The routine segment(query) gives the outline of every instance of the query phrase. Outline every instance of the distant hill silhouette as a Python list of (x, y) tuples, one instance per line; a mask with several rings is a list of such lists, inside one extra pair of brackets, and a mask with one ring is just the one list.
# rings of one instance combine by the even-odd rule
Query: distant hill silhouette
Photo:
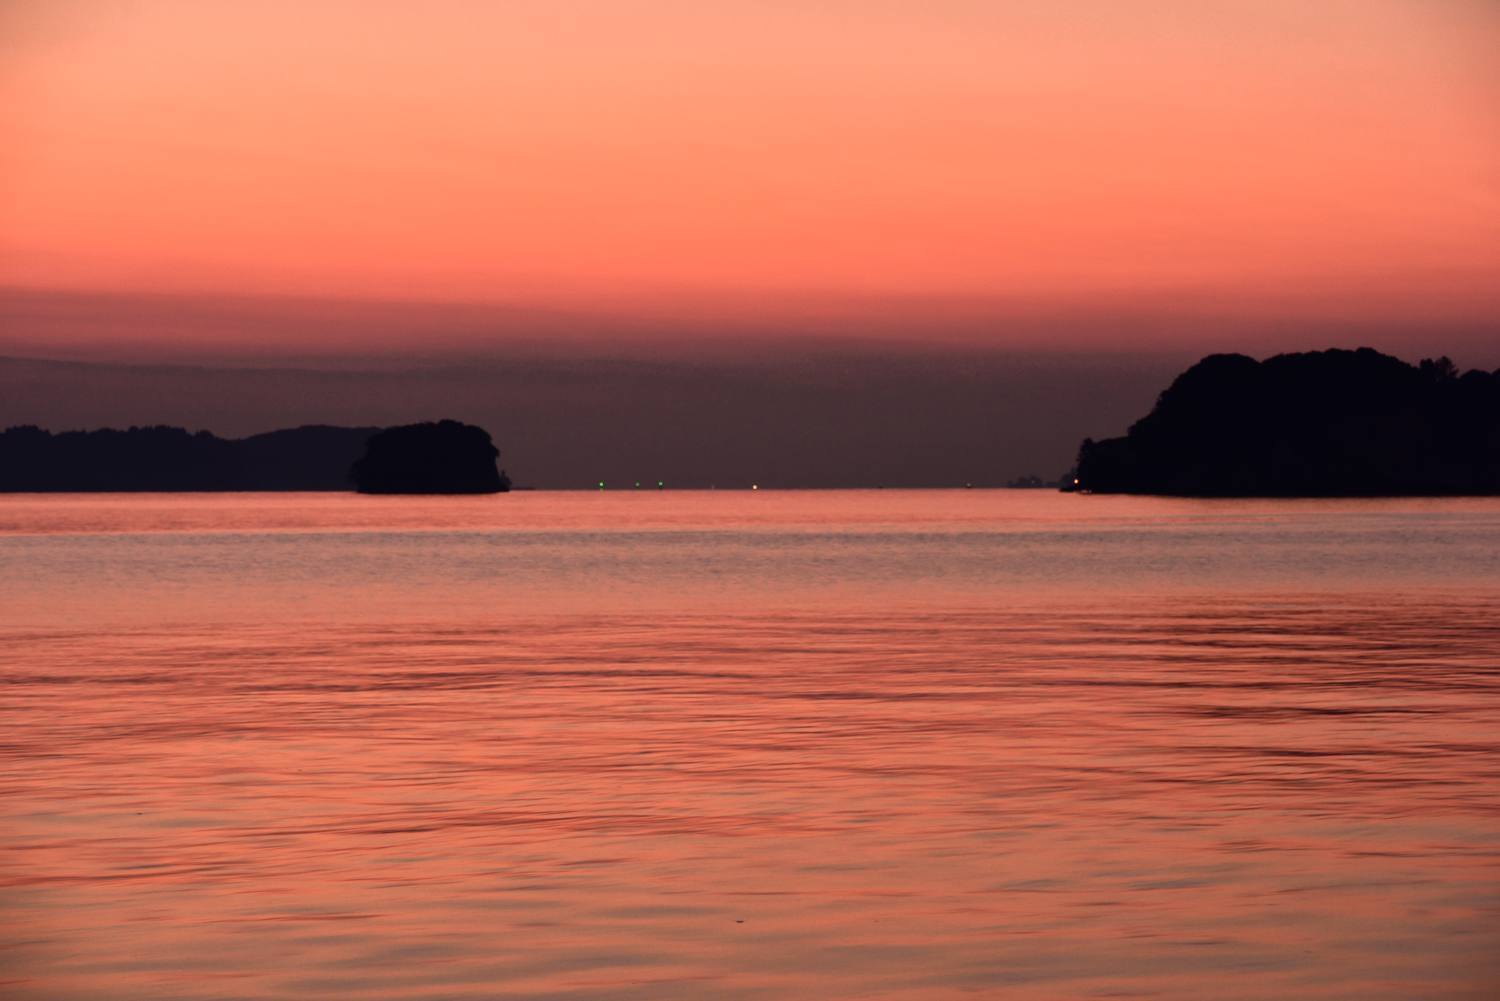
[(481, 428), (449, 420), (389, 428), (369, 438), (366, 454), (353, 465), (352, 474), (357, 489), (364, 493), (393, 494), (478, 494), (508, 491), (511, 485), (504, 473), (497, 472), (496, 461), (499, 454), (488, 433)]
[[(206, 431), (193, 433), (180, 428), (163, 426), (52, 433), (34, 426), (12, 427), (0, 433), (0, 492), (205, 491), (349, 490), (353, 488), (352, 468), (365, 454), (368, 442), (383, 430), (376, 427), (339, 427), (314, 425), (265, 433), (238, 440), (222, 439)], [(494, 453), (491, 444), (490, 471), (494, 475)], [(474, 428), (489, 444), (489, 434)]]
[(1211, 354), (1187, 370), (1160, 396), (1152, 412), (1131, 426), (1126, 437), (1083, 442), (1078, 458), (1077, 489), (1102, 492), (1208, 496), (1344, 496), (1500, 494), (1500, 372), (1471, 371), (1460, 375), (1450, 359), (1425, 360), (1415, 366), (1368, 348), (1277, 355), (1261, 362), (1239, 354)]

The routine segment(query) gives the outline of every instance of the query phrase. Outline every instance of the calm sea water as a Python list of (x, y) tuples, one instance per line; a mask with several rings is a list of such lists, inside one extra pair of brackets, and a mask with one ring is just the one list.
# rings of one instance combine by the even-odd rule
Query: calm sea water
[(1198, 502), (1012, 491), (652, 492), (431, 499), (312, 495), (0, 496), (0, 881), (0, 996), (21, 999), (812, 999), (868, 998), (1479, 999), (1500, 995), (1500, 501)]

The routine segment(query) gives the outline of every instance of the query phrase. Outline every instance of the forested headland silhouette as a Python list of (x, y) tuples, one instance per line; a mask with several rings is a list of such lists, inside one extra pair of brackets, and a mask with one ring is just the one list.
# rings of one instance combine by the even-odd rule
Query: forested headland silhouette
[(1260, 361), (1237, 353), (1207, 356), (1180, 375), (1124, 437), (1082, 442), (1073, 488), (1100, 493), (1136, 493), (1191, 496), (1333, 496), (1488, 495), (1500, 493), (1500, 372), (1460, 371), (1448, 358), (1426, 359), (1415, 366), (1369, 348), (1282, 354)]
[[(447, 420), (392, 428), (311, 425), (260, 434), (241, 439), (224, 439), (206, 431), (191, 432), (180, 427), (158, 426), (53, 433), (30, 424), (0, 431), (0, 492), (291, 491), (333, 491), (364, 489), (368, 492), (433, 493), (488, 493), (509, 490), (510, 480), (496, 469), (497, 451), (485, 429)], [(376, 442), (397, 441), (394, 453)], [(417, 463), (408, 458), (413, 452), (423, 456)], [(366, 471), (357, 479), (355, 466)]]
[(449, 420), (439, 422), (392, 427), (369, 437), (364, 455), (354, 463), (351, 472), (356, 489), (365, 493), (396, 494), (433, 493), (460, 494), (482, 494), (508, 491), (511, 486), (508, 476), (496, 467), (499, 452), (487, 431), (479, 427)]

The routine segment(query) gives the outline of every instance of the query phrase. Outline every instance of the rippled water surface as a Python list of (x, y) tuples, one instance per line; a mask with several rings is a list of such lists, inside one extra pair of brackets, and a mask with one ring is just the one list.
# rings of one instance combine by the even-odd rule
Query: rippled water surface
[(21, 999), (813, 999), (868, 998), (1477, 999), (1500, 995), (1500, 501), (1189, 502), (1012, 491), (674, 493), (654, 492), (430, 499), (311, 495), (0, 496), (0, 883), (0, 996)]

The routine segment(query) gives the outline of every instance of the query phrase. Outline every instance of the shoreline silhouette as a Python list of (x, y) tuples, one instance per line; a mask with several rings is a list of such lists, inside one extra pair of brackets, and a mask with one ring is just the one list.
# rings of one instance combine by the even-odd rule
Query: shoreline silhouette
[(1279, 354), (1261, 361), (1239, 354), (1210, 354), (1181, 374), (1159, 397), (1154, 408), (1122, 437), (1082, 442), (1075, 472), (1063, 489), (1100, 493), (1278, 497), (1500, 495), (1500, 372), (1460, 371), (1446, 356), (1412, 365), (1369, 348)]
[(127, 492), (358, 491), (374, 493), (492, 493), (510, 490), (510, 479), (496, 468), (498, 452), (485, 429), (449, 420), (390, 428), (307, 425), (232, 440), (168, 425), (54, 433), (31, 424), (0, 430), (0, 492)]
[[(1033, 474), (1008, 481), (1012, 488), (1060, 487), (1063, 491), (1215, 497), (1484, 496), (1500, 494), (1500, 372), (1460, 371), (1449, 358), (1426, 359), (1415, 365), (1368, 348), (1280, 354), (1261, 361), (1239, 354), (1211, 354), (1185, 370), (1160, 394), (1153, 409), (1120, 437), (1082, 441), (1075, 469), (1056, 484)], [(0, 430), (0, 492), (355, 491), (373, 494), (483, 494), (513, 489), (489, 433), (478, 426), (445, 420), (392, 427), (309, 425), (233, 439), (166, 425), (54, 433), (30, 424)]]

